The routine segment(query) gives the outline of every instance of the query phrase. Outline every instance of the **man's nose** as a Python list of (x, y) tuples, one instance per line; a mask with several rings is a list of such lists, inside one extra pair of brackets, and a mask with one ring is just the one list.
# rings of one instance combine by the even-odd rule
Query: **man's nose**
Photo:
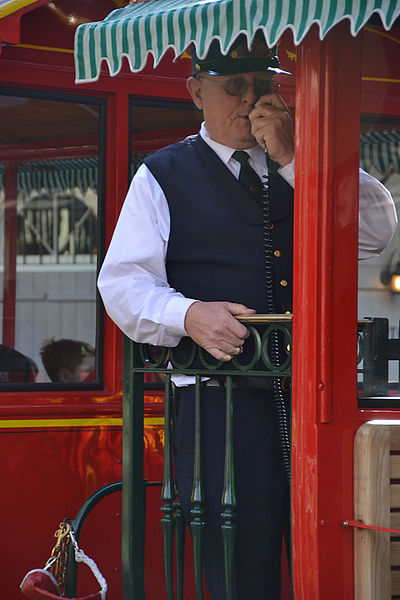
[(254, 105), (257, 100), (256, 94), (255, 91), (255, 84), (253, 83), (249, 83), (246, 91), (243, 95), (242, 97), (242, 101)]

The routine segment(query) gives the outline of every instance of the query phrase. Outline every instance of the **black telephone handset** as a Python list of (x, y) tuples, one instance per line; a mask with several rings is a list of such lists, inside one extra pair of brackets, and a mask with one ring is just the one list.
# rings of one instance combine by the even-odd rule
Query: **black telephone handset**
[[(263, 226), (264, 252), (264, 261), (266, 288), (266, 301), (268, 313), (276, 313), (274, 298), (273, 247), (272, 242), (271, 229), (270, 180), (269, 175), (264, 175), (262, 194)], [(281, 378), (273, 377), (273, 396), (276, 404), (281, 444), (282, 455), (286, 477), (288, 482), (290, 482), (291, 472), (290, 441), (288, 411), (283, 392)], [(270, 337), (269, 353), (272, 359), (274, 365), (279, 367), (281, 363), (280, 348), (280, 344), (278, 332), (274, 330)], [(267, 162), (268, 164), (268, 152), (266, 144), (264, 148)]]

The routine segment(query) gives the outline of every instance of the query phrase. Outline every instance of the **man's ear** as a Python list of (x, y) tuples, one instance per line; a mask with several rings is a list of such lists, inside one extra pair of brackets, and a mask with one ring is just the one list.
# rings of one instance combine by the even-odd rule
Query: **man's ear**
[(187, 78), (186, 85), (187, 89), (193, 100), (193, 101), (198, 109), (201, 110), (203, 109), (203, 105), (202, 90), (201, 80), (194, 77)]

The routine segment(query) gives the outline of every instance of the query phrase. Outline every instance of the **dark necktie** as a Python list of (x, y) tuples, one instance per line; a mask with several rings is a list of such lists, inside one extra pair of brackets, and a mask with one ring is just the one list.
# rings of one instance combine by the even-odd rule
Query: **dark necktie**
[(252, 167), (248, 163), (250, 157), (248, 153), (242, 150), (238, 150), (233, 153), (232, 157), (240, 163), (241, 167), (239, 177), (239, 182), (246, 187), (247, 190), (254, 196), (257, 201), (261, 202), (261, 193), (263, 188), (261, 179), (259, 177)]

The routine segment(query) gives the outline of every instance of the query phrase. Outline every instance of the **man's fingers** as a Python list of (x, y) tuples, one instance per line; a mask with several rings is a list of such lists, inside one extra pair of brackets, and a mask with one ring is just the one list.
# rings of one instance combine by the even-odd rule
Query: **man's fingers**
[(232, 315), (236, 316), (243, 315), (248, 315), (255, 314), (255, 309), (249, 308), (246, 306), (242, 304), (230, 302), (223, 302), (224, 305)]
[(232, 357), (241, 353), (244, 340), (248, 337), (249, 333), (246, 327), (237, 320), (236, 315), (250, 315), (256, 312), (241, 304), (225, 302), (196, 302), (189, 307), (186, 314), (185, 323), (185, 327), (189, 336), (218, 360), (229, 361)]
[(242, 324), (238, 321), (232, 321), (229, 325), (226, 333), (227, 339), (232, 345), (237, 346), (242, 346), (243, 342), (250, 334), (248, 329)]
[(232, 348), (232, 352), (226, 352), (219, 348), (205, 348), (209, 354), (210, 354), (215, 358), (218, 360), (226, 362), (230, 361), (233, 357), (242, 353), (244, 348), (240, 347), (236, 347), (238, 348)]
[[(234, 303), (227, 302), (226, 305), (229, 311), (234, 317), (245, 316), (249, 316), (256, 313), (256, 310), (248, 307), (242, 304)], [(228, 330), (234, 335), (238, 338), (242, 339), (242, 341), (247, 338), (250, 334), (247, 328), (242, 324), (235, 318), (235, 319), (229, 322)], [(239, 345), (236, 343), (232, 340), (235, 345)]]
[(259, 105), (248, 115), (251, 123), (251, 131), (260, 146), (268, 148), (268, 152), (272, 160), (284, 166), (292, 161), (294, 154), (294, 145), (293, 126), (290, 114), (282, 103), (280, 107), (263, 104), (265, 105)]
[(220, 350), (216, 348), (217, 349), (208, 349), (207, 351), (215, 358), (219, 361), (227, 362), (230, 361), (232, 357), (228, 354), (223, 352)]
[(228, 343), (222, 340), (218, 346), (221, 351), (232, 356), (234, 356), (240, 354), (243, 350), (243, 344), (244, 340), (240, 340), (240, 341), (237, 345), (233, 345)]
[(255, 104), (255, 110), (264, 106), (272, 106), (282, 110), (282, 109), (286, 111), (288, 110), (287, 104), (285, 102), (278, 94), (269, 94), (260, 97)]

